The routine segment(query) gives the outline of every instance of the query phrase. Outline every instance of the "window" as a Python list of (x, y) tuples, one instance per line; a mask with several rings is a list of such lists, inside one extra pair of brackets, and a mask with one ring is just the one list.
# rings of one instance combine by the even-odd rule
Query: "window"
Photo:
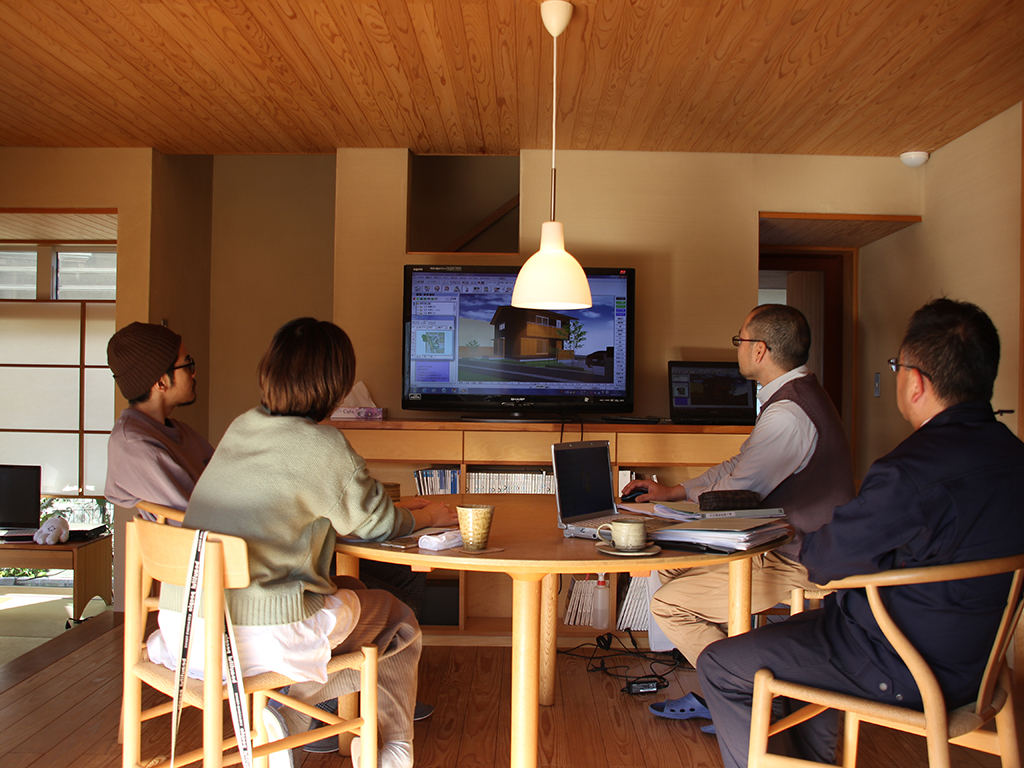
[[(116, 300), (117, 257), (116, 248), (99, 246), (48, 246), (0, 248), (0, 299), (34, 300), (38, 297), (67, 301)], [(42, 295), (37, 294), (39, 284), (44, 286)]]
[(56, 252), (56, 298), (60, 300), (85, 300), (116, 299), (117, 254), (115, 250), (88, 250), (58, 248)]
[(0, 463), (41, 465), (43, 493), (74, 497), (103, 496), (106, 471), (106, 444), (110, 428), (114, 421), (114, 382), (106, 363), (106, 345), (115, 328), (115, 302), (43, 301), (0, 301), (0, 379), (0, 442)]
[(0, 250), (0, 299), (26, 299), (30, 300), (36, 298), (37, 269), (37, 254), (36, 249), (30, 250)]

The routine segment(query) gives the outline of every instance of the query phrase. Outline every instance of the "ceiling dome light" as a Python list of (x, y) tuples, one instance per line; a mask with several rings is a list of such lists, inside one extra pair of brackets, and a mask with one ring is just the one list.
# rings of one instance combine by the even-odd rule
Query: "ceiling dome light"
[(900, 158), (904, 165), (911, 168), (916, 168), (921, 166), (927, 162), (930, 156), (928, 152), (924, 151), (912, 151), (908, 152), (900, 153)]

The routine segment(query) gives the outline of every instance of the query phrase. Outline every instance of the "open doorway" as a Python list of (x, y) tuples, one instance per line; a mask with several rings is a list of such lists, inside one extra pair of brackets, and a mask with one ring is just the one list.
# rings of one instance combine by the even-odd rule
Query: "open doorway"
[(852, 360), (853, 338), (852, 307), (853, 249), (815, 252), (762, 250), (759, 261), (759, 302), (786, 303), (801, 310), (807, 318), (811, 329), (812, 342), (808, 366), (817, 376), (833, 401), (849, 430), (852, 424)]

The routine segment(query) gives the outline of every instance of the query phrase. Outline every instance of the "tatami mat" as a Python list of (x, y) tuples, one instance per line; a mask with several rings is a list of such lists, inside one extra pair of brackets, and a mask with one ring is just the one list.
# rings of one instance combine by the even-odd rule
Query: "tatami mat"
[[(72, 612), (71, 588), (46, 588), (22, 586), (0, 586), (0, 666), (64, 632)], [(84, 617), (88, 618), (110, 608), (99, 598), (94, 598), (87, 606)]]

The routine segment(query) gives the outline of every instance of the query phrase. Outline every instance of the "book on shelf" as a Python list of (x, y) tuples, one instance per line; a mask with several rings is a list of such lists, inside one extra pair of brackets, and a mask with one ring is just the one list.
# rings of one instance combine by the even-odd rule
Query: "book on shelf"
[(622, 631), (626, 630), (647, 631), (649, 624), (649, 603), (647, 582), (645, 578), (630, 577), (624, 595), (620, 601), (616, 629)]
[(552, 471), (548, 468), (534, 467), (479, 467), (467, 471), (467, 493), (554, 494), (554, 480)]
[(567, 625), (585, 626), (591, 624), (591, 616), (593, 596), (596, 580), (592, 579), (579, 579), (573, 578), (570, 583), (563, 623)]
[(414, 470), (414, 476), (418, 495), (451, 494), (459, 494), (459, 480), (460, 470), (456, 468), (431, 468), (427, 469)]

